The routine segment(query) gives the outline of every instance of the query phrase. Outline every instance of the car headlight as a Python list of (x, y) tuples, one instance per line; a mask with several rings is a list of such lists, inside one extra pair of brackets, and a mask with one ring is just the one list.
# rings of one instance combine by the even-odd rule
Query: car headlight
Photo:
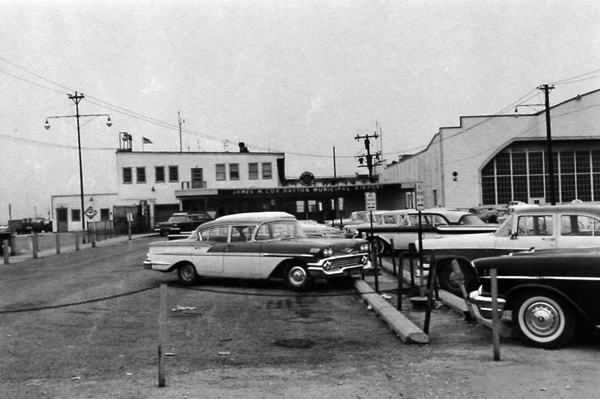
[(323, 252), (323, 257), (327, 258), (332, 256), (333, 254), (333, 249), (330, 247), (326, 247), (328, 248), (324, 248), (322, 254)]
[(368, 243), (364, 243), (360, 245), (360, 251), (363, 252), (368, 252), (369, 250), (369, 245)]

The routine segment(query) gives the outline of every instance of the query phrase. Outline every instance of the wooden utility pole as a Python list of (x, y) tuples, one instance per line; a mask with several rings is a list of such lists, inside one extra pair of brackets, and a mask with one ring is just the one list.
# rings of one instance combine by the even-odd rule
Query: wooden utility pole
[(185, 120), (181, 119), (180, 113), (178, 110), (178, 119), (179, 129), (180, 147), (180, 152), (182, 152), (182, 124), (185, 123)]
[(545, 101), (546, 130), (547, 136), (547, 161), (550, 190), (551, 205), (556, 205), (555, 187), (554, 164), (552, 153), (551, 123), (550, 116), (549, 93), (554, 87), (546, 84), (537, 88), (544, 91)]

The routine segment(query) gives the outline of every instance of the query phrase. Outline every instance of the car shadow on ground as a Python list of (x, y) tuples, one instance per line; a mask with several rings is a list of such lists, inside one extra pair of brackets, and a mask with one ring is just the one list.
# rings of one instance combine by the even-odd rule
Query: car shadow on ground
[(228, 289), (235, 290), (244, 289), (259, 290), (267, 292), (279, 292), (284, 289), (290, 293), (303, 294), (315, 294), (338, 293), (349, 290), (354, 291), (354, 280), (351, 278), (341, 278), (331, 279), (327, 281), (323, 280), (316, 280), (310, 289), (303, 291), (297, 291), (287, 287), (283, 280), (259, 280), (230, 278), (202, 277), (199, 284), (191, 286), (187, 286), (180, 283), (176, 280), (168, 283), (168, 285), (174, 288), (190, 289), (195, 290), (205, 290), (216, 289), (223, 290)]

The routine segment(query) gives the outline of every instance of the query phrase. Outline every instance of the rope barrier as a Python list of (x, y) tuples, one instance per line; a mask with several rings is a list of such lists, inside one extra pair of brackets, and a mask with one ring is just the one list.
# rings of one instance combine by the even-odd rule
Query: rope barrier
[(7, 310), (0, 310), (0, 314), (18, 313), (45, 310), (76, 306), (84, 304), (92, 303), (128, 296), (158, 288), (160, 287), (158, 285), (149, 287), (125, 293), (99, 298), (83, 301), (66, 304), (57, 305), (40, 307), (23, 309)]
[[(373, 291), (358, 293), (355, 291), (351, 293), (337, 293), (315, 294), (308, 294), (304, 293), (300, 295), (285, 294), (253, 293), (231, 290), (227, 291), (207, 288), (201, 288), (187, 287), (178, 285), (168, 284), (169, 287), (187, 290), (214, 293), (218, 294), (235, 295), (274, 297), (331, 297), (354, 296), (358, 294), (370, 294), (393, 293), (397, 292), (397, 289), (379, 290), (379, 292)], [(159, 288), (159, 285), (156, 285), (124, 293), (72, 303), (56, 305), (31, 308), (7, 310), (0, 310), (0, 314), (20, 313), (54, 309), (76, 306), (108, 300), (137, 294), (143, 292)]]

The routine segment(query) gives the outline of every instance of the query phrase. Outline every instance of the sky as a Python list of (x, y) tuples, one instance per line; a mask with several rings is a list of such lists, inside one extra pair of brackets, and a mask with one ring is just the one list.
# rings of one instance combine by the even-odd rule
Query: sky
[[(114, 157), (121, 131), (133, 135), (133, 151), (204, 151), (238, 151), (238, 142), (244, 142), (252, 152), (270, 151), (286, 153), (286, 176), (296, 178), (306, 170), (318, 176), (350, 175), (368, 172), (358, 167), (357, 156), (365, 153), (363, 142), (355, 137), (377, 134), (381, 136), (372, 142), (372, 151), (381, 151), (388, 163), (424, 148), (441, 127), (458, 126), (461, 116), (508, 114), (519, 104), (542, 104), (541, 84), (554, 84), (550, 99), (552, 105), (600, 88), (600, 2), (588, 0), (497, 0), (481, 1), (433, 0), (378, 0), (300, 1), (252, 0), (88, 1), (62, 0), (50, 1), (0, 0), (0, 221), (49, 215), (52, 195), (79, 194), (79, 168), (75, 106), (69, 95), (83, 93), (78, 110), (85, 115), (108, 114), (113, 126), (106, 126), (106, 116), (80, 118), (85, 193), (117, 192), (117, 175)], [(536, 112), (541, 107), (522, 107), (519, 113)], [(143, 136), (153, 143), (143, 145)], [(47, 118), (51, 129), (43, 128)]]

